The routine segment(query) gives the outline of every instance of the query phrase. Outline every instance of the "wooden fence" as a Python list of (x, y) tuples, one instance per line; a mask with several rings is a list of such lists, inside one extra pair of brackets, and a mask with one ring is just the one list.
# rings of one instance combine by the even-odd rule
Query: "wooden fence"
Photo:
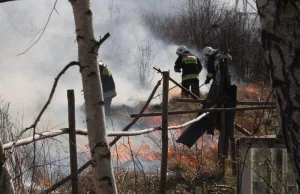
[[(230, 111), (243, 111), (263, 109), (274, 109), (275, 102), (235, 102), (236, 105), (260, 105), (255, 107), (229, 108), (224, 108), (225, 103), (218, 106), (222, 108), (217, 108), (217, 103), (210, 108), (195, 110), (168, 111), (168, 101), (169, 81), (173, 82), (174, 84), (182, 89), (188, 91), (193, 97), (195, 95), (172, 79), (169, 75), (169, 71), (162, 71), (155, 69), (162, 74), (163, 86), (162, 112), (152, 113), (144, 113), (144, 112), (150, 103), (161, 82), (161, 79), (156, 85), (141, 111), (137, 114), (130, 114), (133, 119), (122, 131), (113, 131), (107, 132), (107, 136), (115, 136), (114, 140), (108, 144), (111, 148), (122, 136), (134, 136), (149, 133), (158, 130), (162, 130), (162, 152), (161, 156), (160, 189), (160, 194), (165, 194), (166, 192), (167, 169), (168, 153), (168, 130), (181, 129), (204, 118), (212, 112), (219, 112), (224, 113)], [(71, 179), (72, 185), (72, 194), (78, 194), (78, 174), (88, 167), (92, 163), (89, 161), (78, 169), (77, 164), (76, 135), (87, 135), (87, 129), (76, 129), (75, 122), (75, 107), (74, 90), (67, 90), (68, 98), (68, 103), (69, 127), (61, 129), (38, 133), (31, 137), (12, 142), (7, 143), (2, 146), (4, 150), (10, 149), (14, 147), (25, 145), (43, 139), (69, 133), (70, 161), (71, 175), (54, 184), (43, 193), (49, 193), (55, 190), (62, 185)], [(162, 116), (162, 125), (136, 131), (127, 131), (142, 117), (148, 117), (151, 116)], [(175, 126), (168, 126), (168, 116), (178, 114), (189, 114), (191, 113), (202, 113), (201, 115), (194, 119), (182, 124)], [(227, 131), (223, 123), (220, 133), (219, 146), (218, 145), (219, 152), (218, 157), (224, 174), (224, 156), (228, 150), (228, 147), (224, 146), (226, 141), (224, 138)], [(235, 140), (234, 136), (229, 139), (232, 151), (231, 154), (233, 161), (235, 161), (236, 149)], [(177, 102), (203, 103), (204, 99), (193, 100), (189, 99), (178, 99)], [(235, 123), (235, 128), (244, 134), (248, 136), (252, 134)], [(235, 163), (232, 163), (232, 169), (234, 174), (236, 174), (236, 167)], [(221, 123), (225, 118), (224, 114), (221, 114)]]

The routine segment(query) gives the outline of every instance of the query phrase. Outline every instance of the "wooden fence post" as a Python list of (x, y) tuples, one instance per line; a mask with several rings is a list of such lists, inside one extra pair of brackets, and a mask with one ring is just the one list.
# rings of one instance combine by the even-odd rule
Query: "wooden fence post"
[(76, 138), (76, 133), (75, 114), (75, 103), (74, 90), (69, 90), (67, 91), (68, 103), (68, 111), (69, 131), (69, 142), (70, 156), (71, 174), (72, 180), (71, 178), (72, 188), (72, 194), (77, 194), (79, 193), (78, 186), (78, 175), (77, 170), (78, 166), (77, 161), (77, 157)]
[(231, 137), (230, 140), (230, 144), (231, 156), (232, 164), (231, 162), (232, 166), (232, 175), (234, 175), (234, 177), (237, 173), (237, 165), (236, 152), (236, 148), (235, 137)]
[[(225, 157), (224, 153), (225, 149), (225, 143), (226, 129), (225, 112), (221, 112), (220, 115), (220, 126), (219, 133), (220, 131), (218, 146), (218, 161), (219, 171), (221, 176), (224, 177), (225, 173)], [(221, 108), (224, 108), (224, 104), (221, 104)]]
[(162, 120), (162, 147), (161, 170), (160, 189), (160, 194), (166, 194), (166, 189), (167, 171), (168, 151), (168, 101), (169, 81), (169, 71), (164, 71), (163, 73), (162, 71), (163, 77), (163, 101)]

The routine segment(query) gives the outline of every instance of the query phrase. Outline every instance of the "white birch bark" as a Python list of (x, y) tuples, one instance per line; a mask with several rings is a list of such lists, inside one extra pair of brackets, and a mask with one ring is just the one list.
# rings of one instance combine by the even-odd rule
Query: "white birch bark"
[(107, 144), (106, 137), (104, 107), (104, 101), (103, 94), (97, 61), (99, 44), (94, 37), (92, 17), (92, 12), (90, 8), (90, 0), (69, 0), (73, 8), (78, 46), (79, 61), (81, 66), (81, 70), (86, 112), (86, 120), (88, 132), (88, 136), (91, 153), (91, 157), (94, 176), (94, 182), (97, 194), (113, 194), (117, 193), (111, 162), (111, 154)]
[(290, 156), (293, 162), (295, 171), (298, 176), (297, 182), (300, 186), (300, 8), (299, 0), (257, 0), (257, 6), (261, 22), (262, 32), (262, 39), (265, 55), (265, 64), (270, 68), (272, 83), (272, 87), (274, 88), (283, 136)]
[(0, 193), (3, 194), (14, 194), (14, 188), (13, 186), (11, 177), (6, 168), (4, 162), (5, 158), (3, 146), (1, 139), (0, 142), (0, 165), (1, 163), (0, 170)]

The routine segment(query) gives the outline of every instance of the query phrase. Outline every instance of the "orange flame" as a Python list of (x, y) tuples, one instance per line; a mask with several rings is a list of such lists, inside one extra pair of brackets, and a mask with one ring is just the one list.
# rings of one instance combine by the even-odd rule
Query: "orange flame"
[[(116, 144), (116, 149), (112, 153), (112, 157), (118, 161), (123, 162), (132, 160), (132, 154), (139, 157), (150, 161), (157, 160), (161, 160), (161, 151), (158, 149), (154, 149), (152, 145), (147, 143), (134, 143), (132, 138), (130, 138), (129, 142), (121, 144)], [(205, 163), (198, 154), (195, 153), (199, 150), (189, 151), (185, 151), (180, 148), (177, 150), (170, 145), (168, 149), (168, 168), (171, 168), (173, 164), (178, 164), (184, 166), (198, 167), (201, 163)], [(205, 134), (202, 136), (205, 138), (200, 138), (197, 142), (197, 149), (204, 151), (203, 155), (214, 152), (217, 147), (217, 141), (211, 141), (210, 138), (213, 138), (209, 135)], [(148, 117), (144, 118), (145, 123), (149, 126), (161, 125), (162, 119), (160, 116), (156, 116), (152, 117)], [(176, 138), (181, 135), (185, 128), (169, 131), (170, 137), (177, 139)], [(179, 125), (177, 120), (173, 121), (169, 121), (169, 126), (175, 126)], [(157, 131), (157, 138), (159, 139), (161, 135), (161, 131)], [(211, 162), (211, 159), (206, 161)], [(156, 135), (153, 132), (152, 135)]]
[(141, 157), (148, 160), (155, 160), (159, 159), (159, 155), (158, 155), (154, 152), (153, 151), (152, 145), (150, 144), (143, 143), (138, 149), (137, 155), (140, 157)]
[(52, 186), (52, 183), (48, 181), (44, 180), (39, 180), (39, 184), (40, 186), (44, 186), (48, 187)]
[(258, 96), (259, 92), (257, 91), (258, 90), (253, 87), (250, 87), (250, 86), (245, 89), (245, 90), (250, 93), (255, 94), (257, 94)]
[(197, 166), (197, 159), (195, 155), (183, 155), (169, 148), (168, 151), (168, 157), (170, 162), (173, 163), (178, 163), (187, 165), (192, 166)]
[[(131, 139), (130, 138), (129, 143), (119, 144), (115, 146), (117, 146), (115, 150), (111, 153), (112, 157), (117, 158), (119, 160), (123, 161), (127, 161), (131, 159), (131, 155), (130, 148), (132, 145), (133, 144)], [(130, 142), (130, 146), (129, 144)]]
[(159, 116), (155, 116), (151, 117), (145, 118), (147, 125), (150, 126), (161, 125), (162, 121), (162, 118)]
[(179, 90), (170, 90), (169, 93), (169, 97), (172, 98), (179, 98), (181, 95), (181, 91)]

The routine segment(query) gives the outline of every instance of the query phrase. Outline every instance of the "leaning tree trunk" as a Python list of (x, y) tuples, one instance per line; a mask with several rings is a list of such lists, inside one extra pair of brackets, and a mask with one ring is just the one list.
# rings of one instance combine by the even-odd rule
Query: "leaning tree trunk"
[(299, 0), (257, 0), (257, 7), (261, 21), (262, 33), (262, 39), (265, 55), (265, 62), (271, 71), (272, 85), (274, 89), (277, 102), (277, 106), (279, 113), (280, 122), (283, 135), (290, 156), (293, 162), (295, 171), (298, 175), (297, 183), (300, 185), (300, 5)]
[(86, 115), (86, 119), (88, 132), (88, 136), (94, 177), (94, 182), (97, 194), (113, 194), (117, 193), (111, 162), (111, 154), (106, 141), (105, 119), (104, 110), (104, 101), (99, 70), (97, 63), (98, 50), (101, 43), (95, 40), (93, 31), (92, 14), (90, 6), (90, 0), (69, 0), (72, 5), (74, 14), (76, 29), (76, 33), (78, 45), (78, 52), (80, 65), (81, 65), (80, 69), (82, 77), (83, 88), (85, 101)]

